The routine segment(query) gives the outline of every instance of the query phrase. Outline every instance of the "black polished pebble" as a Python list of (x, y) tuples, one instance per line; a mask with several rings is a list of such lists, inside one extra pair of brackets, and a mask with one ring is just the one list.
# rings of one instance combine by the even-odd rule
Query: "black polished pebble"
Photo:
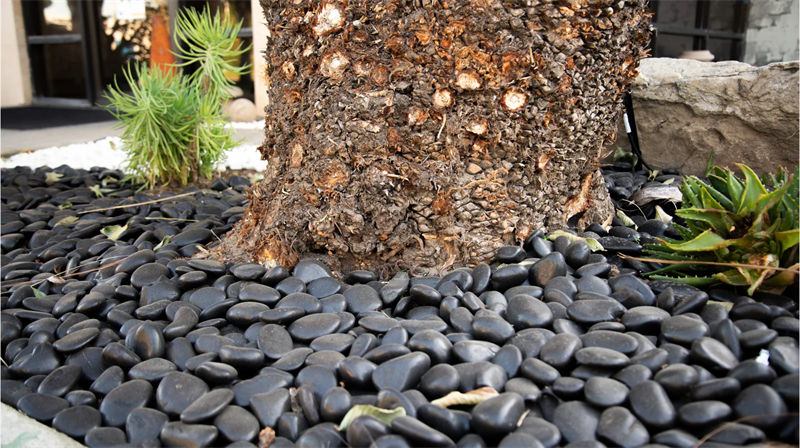
[[(652, 206), (632, 214), (639, 230), (616, 223), (608, 231), (594, 224), (579, 236), (598, 238), (607, 251), (592, 253), (585, 241), (534, 233), (520, 246), (500, 247), (492, 264), (456, 269), (436, 277), (413, 278), (403, 271), (387, 278), (365, 270), (335, 275), (319, 260), (305, 259), (292, 270), (249, 263), (229, 264), (198, 258), (183, 259), (214, 243), (245, 212), (244, 179), (214, 182), (210, 190), (194, 190), (196, 197), (82, 215), (79, 211), (115, 205), (117, 197), (95, 198), (71, 176), (69, 181), (45, 182), (43, 169), (7, 176), (3, 170), (3, 237), (2, 284), (3, 402), (27, 411), (90, 447), (122, 445), (258, 446), (258, 430), (268, 426), (278, 433), (271, 446), (453, 446), (640, 446), (645, 445), (692, 446), (708, 434), (708, 445), (797, 441), (797, 423), (784, 416), (797, 406), (798, 330), (796, 288), (791, 286), (785, 296), (760, 293), (751, 298), (723, 287), (706, 290), (640, 277), (647, 264), (618, 257), (617, 252), (638, 253), (651, 236), (677, 236), (671, 226), (651, 218)], [(345, 432), (336, 428), (349, 409), (359, 403), (406, 410), (407, 416), (386, 425), (371, 417), (361, 417)], [(502, 394), (476, 405), (445, 408), (429, 403), (454, 391), (466, 392), (488, 386)], [(646, 184), (646, 174), (620, 171), (607, 179), (614, 195)], [(98, 270), (62, 283), (42, 282), (51, 274), (78, 267)], [(99, 234), (102, 226), (128, 223), (129, 229), (114, 243)], [(97, 184), (112, 173), (97, 170), (80, 174)], [(55, 226), (58, 217), (76, 215), (76, 223)], [(36, 289), (12, 283), (29, 279), (40, 282)], [(48, 188), (22, 192), (25, 181)], [(22, 208), (20, 200), (30, 194), (36, 198)], [(57, 210), (67, 197), (72, 206)], [(135, 200), (154, 199), (142, 192)], [(104, 269), (103, 263), (124, 260)], [(170, 235), (165, 247), (155, 246)]]

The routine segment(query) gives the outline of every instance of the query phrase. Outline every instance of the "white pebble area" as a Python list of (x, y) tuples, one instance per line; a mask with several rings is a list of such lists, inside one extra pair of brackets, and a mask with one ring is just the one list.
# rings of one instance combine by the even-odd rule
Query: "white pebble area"
[[(99, 140), (62, 146), (46, 148), (15, 154), (9, 157), (0, 159), (0, 168), (10, 168), (18, 166), (27, 166), (35, 169), (41, 166), (47, 166), (54, 168), (65, 164), (76, 169), (89, 169), (93, 167), (101, 167), (125, 170), (126, 155), (123, 146), (122, 140), (118, 137), (106, 137)], [(261, 171), (265, 169), (267, 162), (262, 160), (255, 144), (244, 144), (231, 149), (225, 154), (218, 164), (217, 169), (222, 170), (229, 169), (233, 170), (250, 169)], [(232, 127), (238, 129), (259, 129), (264, 127), (262, 120), (250, 123), (232, 123)]]

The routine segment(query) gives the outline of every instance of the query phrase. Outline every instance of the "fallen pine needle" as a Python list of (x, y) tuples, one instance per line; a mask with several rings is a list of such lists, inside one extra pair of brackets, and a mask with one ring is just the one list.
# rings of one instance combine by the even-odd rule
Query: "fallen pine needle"
[(796, 273), (800, 273), (800, 267), (794, 268), (787, 268), (767, 266), (735, 263), (713, 262), (699, 261), (677, 260), (664, 260), (652, 258), (635, 257), (623, 254), (619, 254), (620, 258), (646, 262), (652, 262), (664, 264), (675, 264), (698, 265), (704, 265), (730, 267), (739, 268), (737, 267), (757, 269), (781, 271), (787, 271)]
[(78, 214), (82, 214), (118, 209), (133, 207), (161, 202), (182, 197), (193, 195), (201, 191), (197, 191), (195, 192), (191, 192), (183, 193), (176, 195), (168, 197), (157, 199), (136, 203), (102, 208), (94, 209), (78, 212)]

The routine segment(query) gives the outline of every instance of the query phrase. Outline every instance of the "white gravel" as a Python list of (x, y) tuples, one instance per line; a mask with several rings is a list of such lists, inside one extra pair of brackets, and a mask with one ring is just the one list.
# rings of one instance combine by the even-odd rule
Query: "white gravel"
[[(53, 147), (15, 154), (9, 157), (0, 159), (0, 168), (11, 168), (17, 166), (27, 166), (33, 168), (44, 166), (54, 168), (65, 164), (77, 169), (88, 169), (96, 166), (114, 169), (125, 169), (125, 162), (126, 158), (121, 139), (117, 137), (107, 137), (99, 140), (57, 147)], [(242, 145), (229, 150), (218, 165), (216, 169), (251, 169), (262, 171), (266, 168), (267, 162), (261, 159), (256, 145)], [(256, 129), (263, 128), (263, 121), (257, 121), (250, 123), (233, 123), (232, 127), (240, 129)]]

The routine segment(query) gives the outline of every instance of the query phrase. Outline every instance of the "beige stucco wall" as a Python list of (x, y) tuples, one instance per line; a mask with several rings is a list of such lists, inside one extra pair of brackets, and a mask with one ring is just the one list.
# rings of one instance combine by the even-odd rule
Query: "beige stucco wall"
[(264, 110), (268, 101), (265, 74), (266, 65), (264, 57), (264, 52), (267, 45), (267, 30), (265, 18), (259, 0), (251, 0), (251, 8), (252, 38), (254, 57), (254, 92), (256, 108), (260, 116), (264, 116)]
[(799, 60), (800, 56), (800, 21), (798, 17), (800, 13), (800, 0), (758, 0), (751, 3), (748, 19), (748, 26), (743, 61), (749, 64), (760, 66), (775, 62)]
[(0, 82), (0, 102), (3, 107), (31, 104), (31, 89), (29, 63), (27, 52), (20, 0), (0, 0), (0, 21), (2, 25), (0, 33), (0, 55), (2, 66)]

